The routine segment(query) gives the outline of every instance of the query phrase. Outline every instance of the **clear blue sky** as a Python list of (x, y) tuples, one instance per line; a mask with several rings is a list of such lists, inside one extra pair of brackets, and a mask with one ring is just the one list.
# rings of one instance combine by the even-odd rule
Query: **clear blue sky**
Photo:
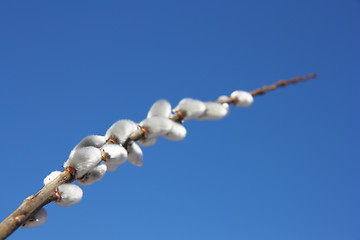
[(78, 205), (66, 208), (51, 204), (46, 207), (50, 218), (42, 227), (31, 229), (18, 229), (10, 239), (166, 239), (320, 240), (360, 240), (359, 150), (360, 136), (359, 80), (360, 76), (360, 1), (308, 1), (0, 1), (0, 148), (2, 155), (0, 171), (0, 218), (4, 219), (28, 196), (37, 192), (42, 186), (42, 179), (53, 170), (59, 170), (73, 147), (84, 137), (91, 134), (104, 134), (114, 121), (125, 118), (141, 122), (154, 101), (163, 97), (174, 105), (184, 97), (212, 100), (238, 89), (251, 90), (276, 81), (315, 72), (321, 76), (317, 79), (276, 91), (255, 99), (254, 105), (246, 109), (232, 108), (230, 115), (220, 121), (185, 122), (188, 134), (185, 140), (180, 142), (159, 141), (155, 146), (144, 148), (144, 166), (139, 168), (126, 163), (115, 172), (107, 174), (103, 180), (83, 189), (84, 197)]

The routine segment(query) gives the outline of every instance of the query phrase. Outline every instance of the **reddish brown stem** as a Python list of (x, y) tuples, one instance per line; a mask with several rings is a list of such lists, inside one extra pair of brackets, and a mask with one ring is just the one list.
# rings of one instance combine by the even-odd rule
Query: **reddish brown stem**
[(306, 81), (310, 79), (318, 77), (317, 76), (317, 74), (313, 73), (310, 74), (306, 76), (293, 78), (294, 79), (285, 80), (281, 80), (274, 84), (269, 86), (264, 86), (261, 88), (259, 88), (250, 92), (253, 96), (261, 95), (265, 94), (265, 93), (276, 89), (279, 87), (284, 87), (290, 84), (298, 83), (299, 82)]

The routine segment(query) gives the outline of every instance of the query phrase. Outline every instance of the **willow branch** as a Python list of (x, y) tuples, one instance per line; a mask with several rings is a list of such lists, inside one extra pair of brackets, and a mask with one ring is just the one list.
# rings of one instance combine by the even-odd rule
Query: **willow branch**
[[(0, 224), (0, 240), (5, 239), (21, 226), (41, 208), (50, 203), (57, 200), (56, 191), (58, 186), (65, 183), (72, 183), (75, 179), (75, 173), (73, 169), (65, 169), (58, 177), (51, 182), (47, 184), (35, 195), (30, 196), (24, 200), (22, 204), (2, 222)], [(276, 89), (280, 87), (284, 87), (288, 85), (308, 80), (317, 76), (313, 73), (303, 77), (298, 77), (288, 80), (281, 80), (274, 84), (257, 89), (250, 92), (253, 96), (263, 95), (265, 93)], [(141, 128), (132, 133), (123, 145), (125, 148), (132, 142), (138, 141), (144, 137), (145, 133), (144, 129)], [(184, 117), (183, 112), (179, 111), (169, 118), (175, 121), (181, 123), (184, 121)], [(227, 98), (222, 97), (217, 100), (217, 102), (224, 103), (234, 103), (235, 99), (229, 97)]]

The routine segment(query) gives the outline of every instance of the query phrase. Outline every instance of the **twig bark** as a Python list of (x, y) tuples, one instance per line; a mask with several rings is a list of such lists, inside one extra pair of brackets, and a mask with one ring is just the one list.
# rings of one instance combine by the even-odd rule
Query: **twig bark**
[(0, 240), (4, 239), (11, 235), (15, 230), (24, 224), (24, 222), (34, 215), (36, 211), (37, 211), (42, 207), (53, 201), (57, 198), (55, 194), (57, 187), (64, 183), (66, 183), (74, 181), (74, 171), (66, 170), (60, 174), (56, 179), (50, 183), (46, 185), (35, 195), (30, 196), (24, 200), (22, 204), (10, 215), (0, 224)]
[[(0, 224), (0, 240), (6, 239), (10, 235), (21, 226), (41, 208), (51, 202), (56, 200), (56, 188), (62, 184), (73, 182), (75, 179), (75, 172), (71, 169), (65, 169), (59, 176), (50, 183), (46, 185), (35, 195), (30, 196), (24, 200), (22, 204), (2, 222)], [(278, 87), (282, 87), (299, 82), (309, 80), (307, 79), (315, 78), (316, 74), (313, 73), (303, 77), (298, 77), (288, 80), (281, 80), (273, 85), (267, 86), (249, 92), (254, 96), (262, 95), (267, 92), (277, 89)], [(130, 136), (123, 144), (125, 148), (132, 142), (141, 139), (144, 135), (144, 131), (141, 129), (134, 132)], [(181, 111), (176, 113), (170, 118), (173, 120), (180, 123), (183, 121), (183, 115)], [(217, 102), (224, 103), (233, 103), (234, 99), (230, 98), (222, 98), (217, 100)]]
[(254, 90), (250, 92), (253, 96), (261, 95), (265, 94), (265, 93), (276, 89), (280, 87), (284, 87), (290, 84), (292, 84), (297, 83), (302, 81), (306, 81), (310, 79), (318, 77), (317, 76), (317, 74), (313, 73), (310, 74), (306, 76), (293, 78), (294, 79), (285, 80), (281, 80), (274, 84), (269, 86), (264, 86), (261, 88)]

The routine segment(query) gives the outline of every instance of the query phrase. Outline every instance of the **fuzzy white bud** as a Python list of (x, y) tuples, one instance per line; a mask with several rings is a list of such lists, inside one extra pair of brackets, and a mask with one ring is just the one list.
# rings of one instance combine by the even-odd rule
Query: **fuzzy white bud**
[(226, 109), (227, 113), (227, 115), (230, 111), (230, 107), (228, 103), (222, 103), (222, 106)]
[(171, 129), (173, 125), (174, 121), (164, 117), (160, 117), (159, 116), (155, 117), (147, 118), (146, 119), (142, 121), (139, 125), (145, 128), (147, 131), (145, 135), (146, 138), (153, 138), (167, 134)]
[(181, 124), (174, 122), (172, 127), (170, 131), (165, 135), (163, 137), (169, 140), (178, 141), (183, 140), (185, 137), (187, 133), (186, 128)]
[(155, 102), (150, 109), (148, 113), (147, 118), (152, 118), (150, 117), (158, 116), (162, 117), (169, 118), (171, 114), (171, 106), (169, 102), (166, 100), (162, 99)]
[(107, 171), (114, 172), (118, 169), (119, 165), (115, 164), (106, 163)]
[(201, 101), (195, 99), (187, 98), (183, 98), (179, 103), (174, 109), (173, 111), (175, 112), (178, 111), (183, 111), (184, 115), (184, 120), (188, 120), (192, 118), (196, 118), (202, 115), (204, 112), (206, 108), (205, 104)]
[(137, 124), (134, 122), (130, 120), (122, 119), (124, 120), (120, 120), (113, 124), (107, 131), (104, 138), (109, 139), (113, 137), (119, 142), (117, 143), (123, 144), (126, 140), (132, 133), (138, 129)]
[(235, 91), (230, 95), (233, 100), (234, 98), (234, 105), (240, 107), (246, 107), (250, 106), (253, 102), (253, 97), (249, 92), (243, 91), (237, 90), (239, 91)]
[(60, 171), (55, 171), (51, 172), (48, 176), (44, 178), (43, 183), (45, 185), (46, 185), (51, 182), (63, 172)]
[(131, 143), (133, 144), (128, 145), (127, 149), (128, 153), (127, 160), (134, 165), (139, 166), (139, 167), (143, 166), (143, 153), (139, 145), (134, 142), (135, 143)]
[(123, 146), (118, 144), (106, 144), (102, 149), (105, 154), (106, 157), (105, 158), (106, 165), (108, 166), (108, 171), (115, 171), (119, 165), (120, 165), (126, 162), (127, 154), (127, 152)]
[(71, 157), (77, 149), (84, 147), (92, 146), (98, 148), (99, 148), (103, 145), (104, 145), (106, 141), (105, 136), (95, 135), (89, 135), (81, 140), (75, 147), (72, 151), (71, 150), (70, 157)]
[(64, 164), (64, 168), (73, 167), (76, 171), (75, 177), (77, 178), (81, 178), (98, 164), (100, 163), (102, 155), (100, 149), (90, 146), (89, 147), (85, 147), (77, 149), (75, 151)]
[(225, 95), (223, 95), (219, 97), (218, 100), (219, 101), (226, 102), (230, 100), (231, 100), (231, 98)]
[(138, 142), (140, 145), (145, 147), (154, 145), (157, 141), (157, 138), (155, 137), (153, 138), (143, 138), (138, 140)]
[(229, 105), (226, 103), (222, 104), (217, 102), (205, 102), (206, 109), (204, 113), (200, 116), (196, 118), (199, 120), (216, 120), (221, 119), (226, 116), (229, 112)]
[(28, 228), (37, 227), (41, 225), (46, 221), (48, 217), (47, 212), (44, 208), (41, 208), (31, 217), (23, 224), (23, 227)]
[(106, 166), (105, 162), (100, 162), (100, 163), (86, 174), (81, 178), (76, 181), (81, 185), (86, 186), (93, 184), (97, 181), (101, 180), (104, 176), (107, 170), (107, 166)]
[(78, 203), (82, 198), (83, 196), (83, 192), (81, 188), (75, 184), (67, 183), (68, 184), (63, 184), (59, 186), (58, 187), (58, 193), (60, 196), (60, 198), (59, 199), (55, 201), (55, 203), (61, 206), (71, 206)]
[(104, 144), (105, 144), (105, 136), (95, 135), (89, 135), (82, 139), (75, 147), (75, 149), (77, 149), (83, 147), (91, 146), (99, 148)]

